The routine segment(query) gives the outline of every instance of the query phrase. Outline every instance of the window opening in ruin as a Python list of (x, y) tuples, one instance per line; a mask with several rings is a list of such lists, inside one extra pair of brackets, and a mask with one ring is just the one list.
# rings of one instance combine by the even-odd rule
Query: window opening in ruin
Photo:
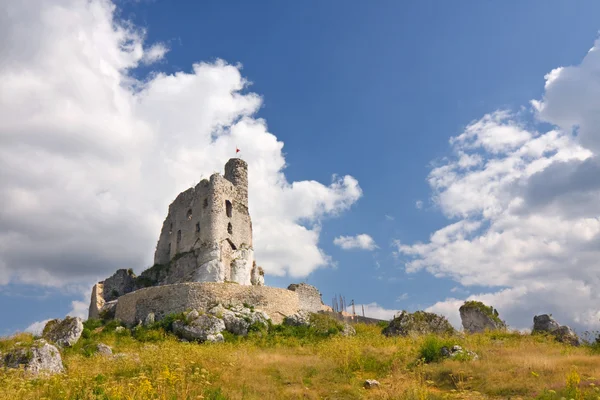
[(200, 223), (196, 223), (196, 232), (199, 233), (200, 231)]
[(168, 246), (168, 251), (170, 257), (171, 251), (171, 243), (169, 243)]
[(226, 239), (227, 241), (230, 245), (233, 250), (237, 250), (237, 248), (233, 242), (229, 239)]
[(203, 203), (203, 207), (205, 208), (208, 207), (208, 200), (209, 199), (205, 198)]
[(181, 230), (178, 230), (177, 235), (177, 243), (179, 244), (181, 240)]
[(232, 203), (228, 200), (225, 201), (226, 207), (226, 213), (227, 217), (231, 218), (232, 216)]
[(232, 224), (230, 223), (228, 223), (227, 230), (229, 234), (232, 234), (233, 229), (232, 228)]
[(190, 208), (187, 213), (187, 219), (190, 220), (192, 219), (192, 211)]
[(170, 222), (169, 235), (172, 234), (173, 224), (171, 223)]

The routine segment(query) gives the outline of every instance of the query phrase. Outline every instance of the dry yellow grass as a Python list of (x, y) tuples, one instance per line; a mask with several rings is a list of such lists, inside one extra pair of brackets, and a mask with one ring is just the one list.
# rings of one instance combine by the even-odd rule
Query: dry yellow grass
[[(31, 379), (21, 371), (0, 370), (0, 399), (303, 399), (528, 399), (532, 398), (561, 399), (570, 376), (573, 396), (583, 399), (600, 399), (596, 386), (600, 373), (600, 357), (588, 348), (571, 348), (544, 337), (496, 333), (469, 335), (453, 341), (479, 354), (480, 360), (463, 362), (450, 360), (427, 364), (416, 362), (424, 338), (385, 338), (378, 327), (358, 325), (356, 337), (336, 337), (305, 341), (298, 337), (252, 338), (235, 343), (205, 344), (181, 343), (171, 337), (155, 343), (141, 343), (128, 336), (98, 333), (96, 339), (112, 346), (115, 352), (126, 354), (118, 357), (84, 356), (80, 348), (65, 352), (63, 359), (67, 373), (49, 378)], [(365, 379), (376, 379), (382, 384), (379, 389), (366, 390), (362, 386)], [(24, 341), (32, 338), (22, 335), (17, 340)], [(0, 348), (9, 346), (5, 340), (0, 342)]]

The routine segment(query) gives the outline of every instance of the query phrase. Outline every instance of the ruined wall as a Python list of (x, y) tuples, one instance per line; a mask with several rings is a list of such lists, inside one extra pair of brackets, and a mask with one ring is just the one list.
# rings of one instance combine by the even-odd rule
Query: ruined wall
[(251, 284), (250, 274), (253, 262), (252, 239), (252, 226), (248, 208), (247, 164), (241, 159), (230, 159), (225, 167), (225, 177), (215, 173), (207, 180), (203, 180), (197, 185), (179, 194), (170, 206), (168, 214), (163, 224), (155, 254), (155, 264), (166, 265), (183, 254), (192, 252), (198, 261), (196, 267), (198, 274), (190, 274), (188, 270), (189, 263), (183, 268), (175, 268), (181, 279), (175, 282), (194, 281), (215, 281), (220, 282), (232, 280), (245, 285)]
[(285, 317), (293, 314), (302, 309), (312, 312), (321, 312), (321, 306), (315, 307), (316, 303), (312, 302), (313, 308), (308, 309), (304, 308), (297, 291), (261, 286), (248, 286), (231, 283), (225, 284), (208, 282), (183, 283), (145, 288), (125, 295), (119, 298), (114, 317), (129, 325), (133, 325), (142, 320), (151, 312), (155, 314), (156, 319), (159, 320), (168, 314), (181, 312), (192, 309), (207, 309), (219, 303), (225, 305), (251, 305), (258, 309), (266, 312), (271, 318), (274, 323), (281, 323)]
[(288, 286), (288, 290), (296, 292), (298, 296), (300, 302), (300, 306), (304, 309), (309, 310), (321, 310), (325, 307), (323, 303), (321, 294), (316, 287), (303, 283), (299, 284), (292, 284)]

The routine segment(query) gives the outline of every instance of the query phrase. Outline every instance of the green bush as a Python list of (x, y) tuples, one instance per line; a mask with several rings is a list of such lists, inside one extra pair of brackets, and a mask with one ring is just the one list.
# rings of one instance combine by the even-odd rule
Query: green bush
[(440, 362), (443, 358), (441, 351), (443, 346), (449, 349), (454, 345), (449, 341), (436, 336), (430, 335), (425, 338), (418, 351), (419, 359), (423, 359), (426, 363), (435, 362)]
[(163, 328), (154, 329), (141, 326), (137, 326), (133, 331), (133, 338), (141, 342), (158, 342), (163, 341), (167, 339), (167, 334)]

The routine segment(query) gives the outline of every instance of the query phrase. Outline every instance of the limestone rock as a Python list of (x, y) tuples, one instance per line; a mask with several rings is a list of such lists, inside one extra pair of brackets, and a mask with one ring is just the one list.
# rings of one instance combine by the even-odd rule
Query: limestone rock
[(255, 311), (243, 306), (237, 305), (228, 310), (220, 304), (211, 309), (208, 313), (218, 318), (222, 319), (228, 332), (241, 336), (246, 336), (251, 325), (258, 323), (267, 328), (269, 323), (269, 316), (264, 312), (257, 310)]
[(98, 353), (105, 356), (112, 355), (113, 353), (111, 347), (107, 345), (102, 343), (98, 343), (96, 347)]
[(575, 346), (579, 346), (581, 342), (579, 338), (571, 328), (566, 325), (562, 326), (548, 314), (541, 314), (543, 315), (534, 316), (534, 325), (532, 333), (546, 332), (554, 336), (558, 341)]
[(187, 322), (189, 323), (194, 320), (198, 318), (200, 315), (198, 311), (196, 310), (192, 310), (191, 312), (187, 314), (186, 319)]
[(455, 330), (444, 316), (439, 315), (422, 311), (418, 311), (414, 313), (410, 313), (403, 311), (397, 315), (383, 331), (382, 333), (387, 336), (404, 336), (413, 335), (436, 334), (454, 334)]
[(505, 322), (501, 321), (496, 310), (492, 307), (487, 306), (480, 302), (476, 301), (466, 301), (459, 309), (460, 314), (463, 327), (468, 333), (481, 333), (487, 330), (502, 330), (506, 329)]
[(122, 326), (119, 326), (115, 328), (115, 332), (118, 333), (124, 332), (126, 329), (126, 328)]
[(114, 300), (106, 302), (104, 304), (100, 309), (99, 312), (99, 318), (105, 320), (109, 320), (114, 319), (115, 314), (117, 306), (118, 300)]
[(103, 295), (103, 291), (104, 283), (100, 282), (94, 285), (91, 296), (90, 305), (88, 313), (88, 319), (100, 319), (100, 309), (104, 306), (105, 302)]
[(257, 286), (264, 286), (264, 270), (254, 262), (251, 273), (251, 284)]
[(25, 370), (35, 375), (41, 374), (50, 375), (64, 372), (61, 356), (59, 350), (54, 346), (48, 343), (43, 339), (38, 339), (30, 347), (18, 347), (11, 350), (3, 356), (3, 363), (6, 368), (18, 368), (22, 365)]
[(155, 314), (151, 312), (152, 313), (148, 313), (144, 320), (143, 325), (147, 327), (155, 323)]
[(103, 281), (103, 297), (106, 302), (111, 301), (116, 299), (121, 296), (134, 290), (135, 286), (135, 275), (131, 269), (119, 269), (110, 277)]
[(63, 320), (55, 319), (47, 322), (42, 334), (43, 338), (61, 347), (69, 347), (77, 343), (83, 331), (83, 323), (80, 317), (67, 317)]
[(356, 334), (356, 330), (350, 325), (351, 324), (345, 323), (342, 332), (341, 330), (341, 335), (344, 336), (355, 336)]
[(368, 379), (364, 382), (364, 387), (367, 389), (379, 388), (380, 384), (377, 380), (372, 379)]
[(532, 332), (552, 332), (560, 328), (560, 324), (551, 316), (546, 314), (538, 315), (533, 317), (534, 324)]
[(194, 340), (202, 342), (207, 341), (212, 334), (213, 338), (226, 329), (223, 320), (211, 315), (201, 315), (187, 323), (182, 321), (177, 321), (173, 322), (173, 331), (177, 336), (191, 341)]
[(305, 326), (307, 327), (311, 325), (310, 319), (311, 313), (307, 311), (301, 310), (294, 314), (286, 317), (283, 322), (284, 325), (295, 326)]
[(222, 334), (220, 332), (219, 334), (213, 335), (208, 335), (206, 341), (206, 342), (215, 343), (224, 342), (224, 338)]

